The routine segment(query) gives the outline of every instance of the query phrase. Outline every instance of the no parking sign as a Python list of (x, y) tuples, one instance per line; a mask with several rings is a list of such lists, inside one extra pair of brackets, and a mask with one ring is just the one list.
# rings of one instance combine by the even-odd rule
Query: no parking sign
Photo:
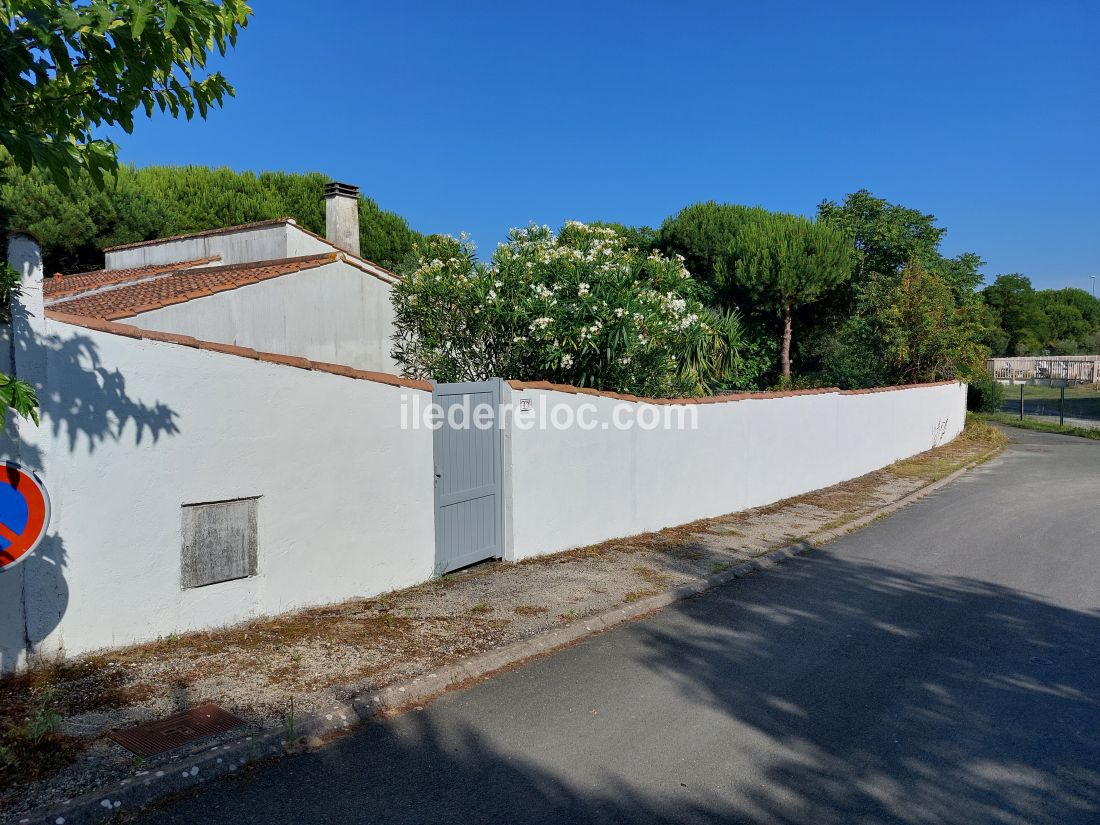
[(50, 502), (46, 488), (34, 473), (14, 462), (3, 462), (0, 468), (0, 571), (11, 568), (31, 555), (44, 536), (50, 519)]

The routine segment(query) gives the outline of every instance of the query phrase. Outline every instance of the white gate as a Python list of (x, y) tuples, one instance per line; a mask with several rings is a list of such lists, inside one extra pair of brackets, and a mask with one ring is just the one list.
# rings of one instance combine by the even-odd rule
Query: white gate
[(502, 379), (491, 379), (483, 382), (436, 384), (433, 389), (433, 400), (440, 408), (444, 419), (434, 435), (436, 545), (436, 573), (445, 573), (483, 560), (502, 557), (504, 542), (503, 450), (503, 430), (501, 423)]

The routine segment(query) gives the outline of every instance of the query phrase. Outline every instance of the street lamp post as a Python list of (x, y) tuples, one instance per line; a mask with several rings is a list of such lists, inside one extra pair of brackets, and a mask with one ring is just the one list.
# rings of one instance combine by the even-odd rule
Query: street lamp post
[(1092, 281), (1092, 295), (1095, 299), (1096, 293), (1096, 285), (1097, 275), (1092, 275), (1094, 276), (1090, 276)]

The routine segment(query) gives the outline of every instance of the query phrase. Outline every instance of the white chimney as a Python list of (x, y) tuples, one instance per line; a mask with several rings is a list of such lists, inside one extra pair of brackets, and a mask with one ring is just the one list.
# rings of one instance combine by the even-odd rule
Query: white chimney
[(358, 217), (359, 186), (337, 182), (330, 182), (325, 185), (324, 195), (326, 204), (326, 239), (336, 246), (357, 256), (360, 256), (359, 224)]

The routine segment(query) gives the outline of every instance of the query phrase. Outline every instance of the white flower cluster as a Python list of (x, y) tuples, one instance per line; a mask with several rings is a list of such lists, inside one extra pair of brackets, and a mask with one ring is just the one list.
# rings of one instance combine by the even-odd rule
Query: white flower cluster
[(700, 321), (700, 317), (696, 313), (691, 313), (679, 319), (678, 324), (678, 329), (682, 330), (686, 330), (696, 325)]

